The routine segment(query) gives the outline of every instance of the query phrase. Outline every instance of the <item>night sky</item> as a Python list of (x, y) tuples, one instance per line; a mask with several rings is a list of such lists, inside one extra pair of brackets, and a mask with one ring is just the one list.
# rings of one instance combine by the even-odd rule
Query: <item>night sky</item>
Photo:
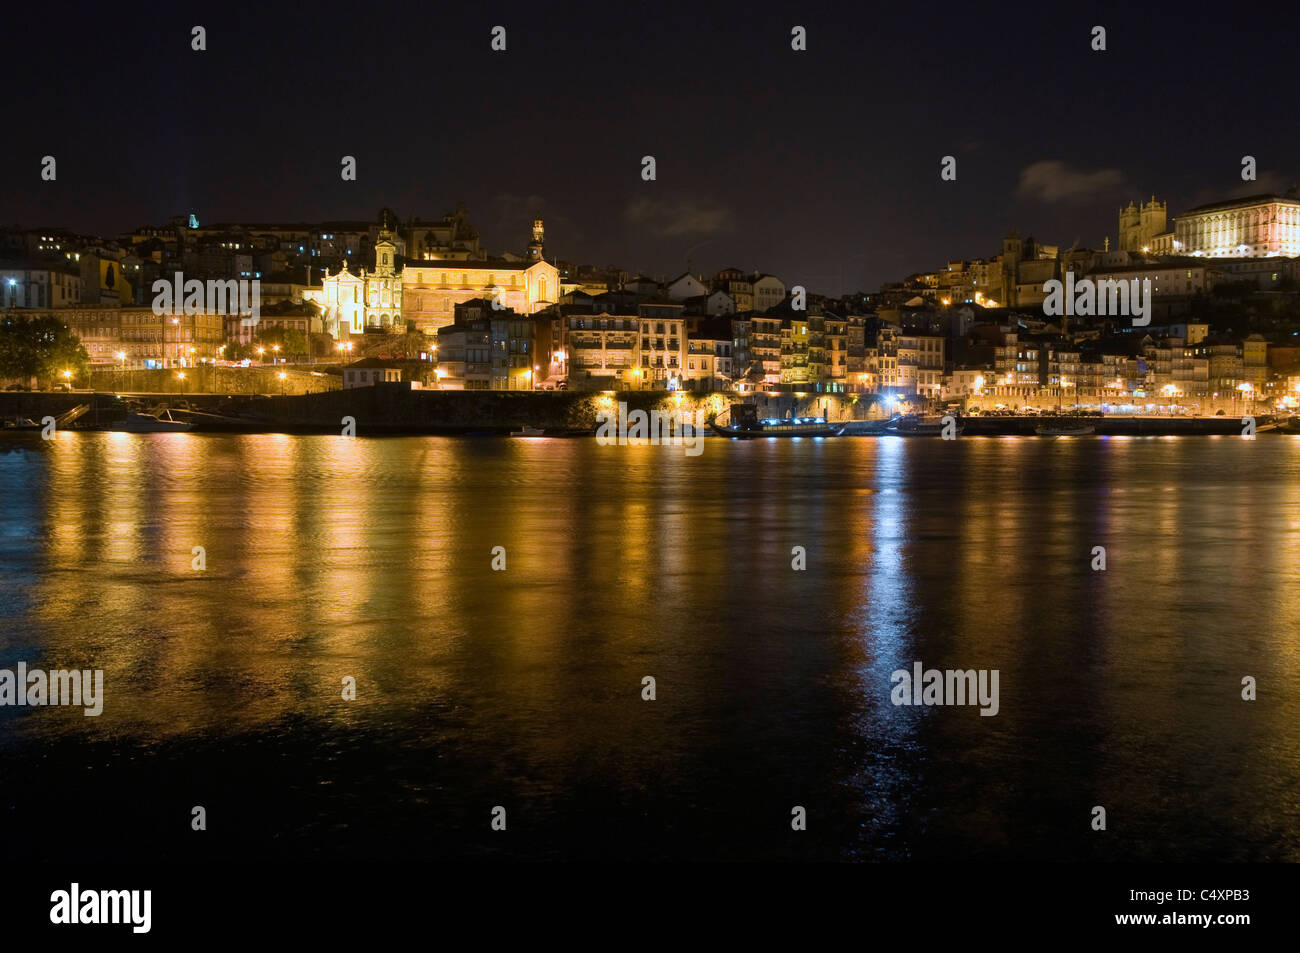
[[(1227, 196), (1288, 188), (1300, 175), (1300, 135), (1293, 104), (1296, 13), (1283, 7), (1084, 5), (979, 3), (951, 13), (946, 5), (796, 4), (591, 4), (197, 4), (183, 11), (155, 4), (29, 5), (5, 10), (8, 114), (0, 223), (61, 226), (110, 235), (193, 211), (202, 222), (373, 219), (384, 205), (405, 217), (437, 218), (464, 200), (488, 250), (523, 252), (534, 216), (546, 219), (548, 255), (665, 275), (726, 266), (768, 271), (826, 294), (865, 289), (948, 260), (993, 255), (1010, 227), (1048, 242), (1100, 246), (1123, 203), (1155, 194), (1177, 212)], [(1259, 160), (1259, 182), (1242, 184), (1239, 164), (1246, 153)], [(357, 182), (340, 180), (341, 156), (357, 156)], [(40, 159), (57, 157), (58, 182), (40, 181)], [(1107, 52), (1090, 50), (1092, 25), (1107, 26)], [(190, 27), (207, 27), (207, 52), (190, 50)], [(957, 182), (940, 181), (940, 158), (957, 157)], [(790, 50), (791, 27), (808, 29), (808, 52)], [(490, 51), (490, 30), (506, 26), (508, 51)], [(640, 159), (656, 156), (658, 181), (642, 182)]]

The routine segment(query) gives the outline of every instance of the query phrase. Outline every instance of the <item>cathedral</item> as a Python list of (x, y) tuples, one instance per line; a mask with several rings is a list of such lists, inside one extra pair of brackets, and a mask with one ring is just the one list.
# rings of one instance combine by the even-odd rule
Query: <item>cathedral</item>
[(1300, 257), (1300, 195), (1294, 189), (1283, 195), (1263, 194), (1228, 200), (1194, 208), (1175, 219), (1170, 228), (1166, 221), (1166, 205), (1153, 199), (1139, 208), (1131, 203), (1119, 215), (1119, 248), (1124, 251), (1161, 255), (1226, 258)]

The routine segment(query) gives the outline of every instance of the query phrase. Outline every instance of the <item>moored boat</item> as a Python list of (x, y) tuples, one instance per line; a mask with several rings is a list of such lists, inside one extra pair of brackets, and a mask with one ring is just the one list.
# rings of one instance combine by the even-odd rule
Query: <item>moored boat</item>
[(510, 432), (509, 436), (514, 437), (544, 437), (546, 432), (542, 429), (523, 426), (520, 429)]
[(845, 436), (879, 436), (885, 434), (889, 421), (882, 418), (873, 420), (858, 420), (845, 422), (841, 427), (840, 435)]
[(33, 431), (42, 429), (42, 425), (26, 417), (5, 418), (0, 428), (7, 432), (18, 431)]
[(947, 425), (945, 421), (951, 416), (954, 435), (962, 433), (965, 425), (961, 417), (955, 415), (933, 416), (906, 415), (895, 418), (885, 429), (888, 434), (903, 436), (943, 436)]
[(1039, 423), (1035, 428), (1035, 434), (1042, 436), (1080, 436), (1095, 434), (1095, 427), (1091, 425), (1068, 422)]
[(842, 425), (830, 422), (823, 417), (758, 418), (756, 407), (746, 404), (736, 404), (731, 407), (728, 424), (720, 424), (716, 419), (710, 422), (711, 429), (718, 435), (739, 438), (778, 437), (814, 437), (837, 436), (841, 431)]
[(132, 433), (177, 432), (186, 432), (192, 430), (193, 424), (174, 418), (166, 408), (156, 413), (141, 412), (129, 414), (125, 420), (116, 425), (112, 429)]

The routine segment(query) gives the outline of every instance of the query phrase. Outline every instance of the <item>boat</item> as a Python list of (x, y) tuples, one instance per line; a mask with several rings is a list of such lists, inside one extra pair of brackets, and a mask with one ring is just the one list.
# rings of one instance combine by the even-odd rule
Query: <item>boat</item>
[(514, 437), (542, 437), (546, 435), (543, 429), (521, 426), (520, 429), (510, 432), (509, 436)]
[(1, 429), (8, 432), (17, 431), (34, 431), (42, 429), (42, 425), (26, 417), (4, 418)]
[(894, 418), (885, 429), (889, 434), (901, 436), (943, 436), (945, 429), (945, 420), (950, 416), (955, 425), (955, 429), (949, 432), (960, 434), (964, 429), (965, 423), (959, 415), (931, 416), (906, 415)]
[(168, 409), (164, 409), (155, 413), (142, 412), (130, 413), (125, 420), (116, 425), (113, 429), (133, 433), (178, 432), (186, 432), (192, 430), (193, 424), (174, 418)]
[(886, 428), (889, 421), (882, 418), (873, 420), (858, 420), (845, 422), (842, 426), (840, 431), (842, 436), (878, 436), (886, 433)]
[(1095, 427), (1091, 425), (1068, 422), (1058, 422), (1038, 424), (1035, 428), (1035, 434), (1042, 436), (1080, 436), (1095, 434)]
[(823, 417), (758, 418), (755, 405), (737, 404), (730, 409), (728, 425), (721, 424), (715, 419), (708, 425), (718, 435), (736, 438), (780, 437), (822, 437), (840, 435), (842, 425), (830, 423)]

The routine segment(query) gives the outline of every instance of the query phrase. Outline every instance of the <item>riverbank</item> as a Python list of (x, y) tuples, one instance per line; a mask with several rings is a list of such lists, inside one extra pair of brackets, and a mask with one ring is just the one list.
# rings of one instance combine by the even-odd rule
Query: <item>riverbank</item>
[[(76, 423), (76, 429), (107, 429), (136, 408), (164, 405), (192, 421), (197, 431), (247, 433), (341, 433), (351, 422), (358, 436), (421, 434), (505, 434), (525, 427), (543, 430), (549, 435), (592, 433), (599, 425), (601, 415), (616, 416), (621, 401), (631, 410), (692, 416), (701, 411), (707, 420), (725, 412), (737, 398), (729, 394), (650, 391), (596, 392), (424, 391), (397, 383), (296, 395), (50, 392), (0, 392), (0, 419), (57, 417), (85, 403), (90, 408)], [(836, 423), (858, 421), (857, 436), (882, 431), (885, 421), (877, 406), (848, 395), (804, 396), (784, 394), (746, 397), (757, 404), (760, 417), (821, 415)], [(1098, 436), (1239, 435), (1244, 431), (1240, 416), (1193, 417), (1113, 415), (1066, 419), (1093, 427)], [(964, 416), (963, 436), (1032, 435), (1048, 418), (1038, 416)], [(1255, 418), (1257, 430), (1266, 434), (1280, 419), (1265, 414)]]

